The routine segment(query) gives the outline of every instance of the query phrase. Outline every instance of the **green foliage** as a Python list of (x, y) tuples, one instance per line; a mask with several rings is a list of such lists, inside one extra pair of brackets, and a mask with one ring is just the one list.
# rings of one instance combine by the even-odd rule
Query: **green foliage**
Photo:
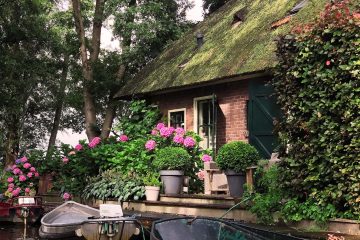
[(137, 200), (144, 196), (145, 190), (141, 183), (141, 180), (132, 176), (123, 175), (115, 170), (107, 170), (97, 176), (90, 179), (88, 185), (83, 189), (82, 193), (82, 197), (86, 199), (93, 198), (105, 200), (109, 198), (118, 198), (119, 201), (125, 201), (130, 199)]
[(208, 15), (214, 12), (222, 6), (227, 2), (229, 1), (227, 0), (204, 0), (203, 3), (203, 9)]
[(36, 167), (36, 168), (40, 175), (43, 175), (47, 173), (58, 172), (61, 166), (61, 157), (63, 154), (59, 148), (55, 147), (53, 147), (47, 152), (37, 149), (33, 149), (28, 151), (28, 158), (31, 163), (33, 163), (33, 166)]
[(158, 173), (148, 173), (147, 175), (142, 178), (143, 182), (145, 186), (159, 186), (160, 188), (161, 184), (161, 183), (159, 179), (160, 178), (160, 174)]
[(330, 204), (327, 204), (324, 206), (319, 205), (314, 199), (308, 199), (304, 202), (301, 202), (296, 199), (292, 199), (285, 203), (281, 212), (284, 218), (288, 221), (314, 220), (318, 222), (324, 222), (329, 219), (334, 218), (338, 215), (338, 213), (334, 205)]
[(184, 149), (180, 147), (166, 147), (156, 151), (155, 156), (153, 163), (156, 168), (160, 170), (183, 170), (191, 166), (191, 157), (189, 153)]
[(117, 127), (120, 130), (125, 134), (131, 138), (139, 137), (143, 137), (150, 132), (153, 127), (160, 120), (161, 116), (159, 109), (156, 105), (151, 105), (147, 104), (145, 100), (132, 100), (128, 107), (129, 110), (124, 114), (123, 114)]
[(279, 179), (280, 173), (278, 167), (274, 165), (267, 170), (260, 166), (256, 171), (255, 175), (258, 176), (255, 186), (255, 192), (253, 193), (247, 190), (244, 198), (249, 197), (247, 204), (249, 206), (249, 210), (253, 213), (256, 214), (257, 218), (260, 223), (271, 224), (274, 222), (273, 214), (280, 211), (282, 206), (281, 202), (284, 194), (279, 186)]
[(352, 13), (347, 2), (329, 3), (319, 19), (314, 24), (299, 26), (293, 33), (280, 39), (277, 50), (279, 62), (276, 68), (273, 84), (284, 116), (278, 127), (284, 149), (288, 145), (288, 151), (283, 153), (285, 157), (281, 164), (282, 175), (279, 182), (293, 197), (297, 197), (299, 202), (315, 202), (322, 210), (333, 204), (339, 212), (350, 212), (355, 219), (360, 219), (360, 160), (360, 143), (359, 139), (360, 125), (360, 94), (360, 44), (359, 39), (360, 25), (359, 20)]
[(246, 168), (256, 164), (259, 159), (260, 161), (260, 156), (256, 149), (252, 146), (250, 144), (239, 141), (236, 141), (225, 144), (220, 148), (216, 158), (216, 162), (221, 170), (233, 170), (236, 172), (245, 172)]

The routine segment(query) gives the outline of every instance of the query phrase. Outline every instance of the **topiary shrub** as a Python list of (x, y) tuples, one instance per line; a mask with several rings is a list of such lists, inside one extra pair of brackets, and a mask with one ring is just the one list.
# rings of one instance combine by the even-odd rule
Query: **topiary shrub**
[(153, 164), (157, 169), (162, 170), (183, 170), (187, 168), (191, 165), (191, 157), (189, 153), (184, 149), (180, 147), (165, 147), (165, 148), (158, 150), (155, 154), (155, 158), (153, 162)]
[(252, 146), (250, 144), (239, 141), (234, 141), (224, 145), (220, 148), (216, 158), (216, 162), (218, 166), (221, 170), (233, 170), (236, 172), (245, 172), (246, 168), (256, 164), (259, 159), (260, 161), (260, 156), (257, 150)]

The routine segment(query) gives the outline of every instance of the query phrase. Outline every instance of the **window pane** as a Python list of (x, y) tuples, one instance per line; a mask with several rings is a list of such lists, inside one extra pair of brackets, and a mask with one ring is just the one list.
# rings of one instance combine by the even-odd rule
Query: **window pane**
[(184, 128), (185, 126), (185, 115), (184, 111), (178, 111), (176, 112), (170, 112), (170, 126), (175, 128), (180, 127)]

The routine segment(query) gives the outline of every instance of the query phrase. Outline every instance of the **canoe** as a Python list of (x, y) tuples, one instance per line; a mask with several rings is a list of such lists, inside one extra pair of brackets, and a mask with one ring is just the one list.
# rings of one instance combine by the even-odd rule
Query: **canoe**
[(160, 220), (153, 223), (152, 227), (150, 240), (204, 240), (202, 239), (211, 240), (277, 240), (304, 240), (299, 238), (250, 227), (242, 224), (236, 224), (233, 222), (226, 221), (213, 218), (198, 217), (194, 218), (188, 217), (179, 217), (181, 218), (176, 218)]
[(24, 221), (24, 215), (28, 216), (27, 217), (27, 223), (34, 223), (38, 222), (43, 215), (44, 211), (42, 204), (42, 198), (38, 196), (30, 197), (32, 196), (19, 196), (9, 200), (8, 202), (0, 202), (0, 222), (12, 222), (16, 223)]
[(88, 240), (105, 240), (109, 239), (116, 240), (127, 240), (134, 234), (138, 234), (139, 230), (137, 227), (136, 219), (128, 217), (117, 217), (105, 218), (100, 215), (100, 210), (72, 201), (68, 201), (49, 212), (41, 220), (41, 226), (39, 230), (39, 235), (41, 238), (52, 239), (59, 239), (76, 236), (83, 236)]

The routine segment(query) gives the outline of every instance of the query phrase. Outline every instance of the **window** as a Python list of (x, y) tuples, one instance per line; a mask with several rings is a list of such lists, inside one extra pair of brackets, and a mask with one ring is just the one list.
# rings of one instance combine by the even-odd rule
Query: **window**
[(186, 128), (185, 119), (186, 113), (186, 109), (184, 108), (185, 109), (180, 109), (170, 110), (168, 113), (168, 123), (169, 127), (175, 127), (173, 128), (181, 127), (185, 129)]
[(200, 136), (203, 140), (200, 144), (201, 147), (205, 149), (209, 148), (215, 150), (216, 142), (216, 110), (217, 108), (215, 95), (211, 95), (213, 96), (209, 96), (197, 98), (194, 99), (194, 111), (195, 109), (194, 116), (195, 116), (194, 127), (195, 130)]

